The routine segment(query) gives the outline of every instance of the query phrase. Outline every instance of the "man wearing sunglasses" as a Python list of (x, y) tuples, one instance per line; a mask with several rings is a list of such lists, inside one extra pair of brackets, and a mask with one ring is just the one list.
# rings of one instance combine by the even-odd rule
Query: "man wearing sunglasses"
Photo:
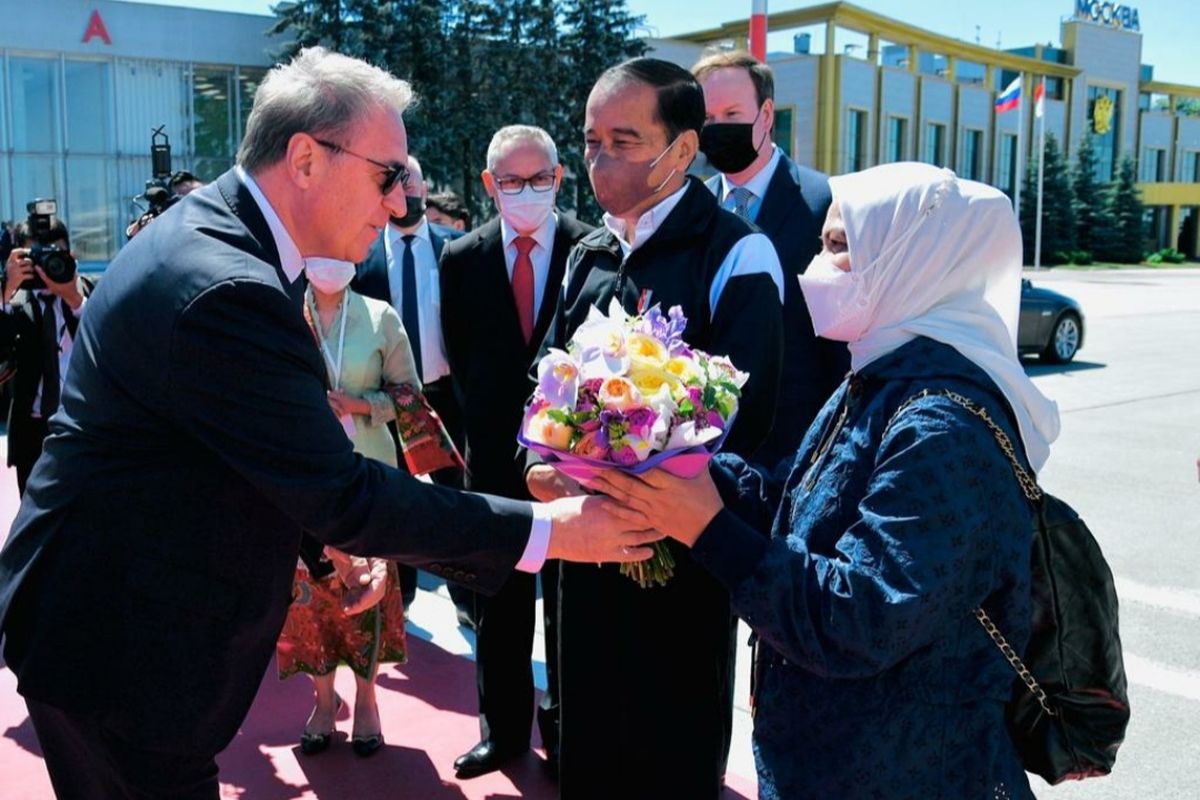
[(410, 86), (374, 66), (316, 47), (269, 72), (256, 94), (236, 168), (191, 194), (121, 250), (88, 302), (42, 457), (35, 464), (16, 522), (0, 555), (0, 633), (6, 640), (4, 659), (18, 679), (57, 796), (82, 799), (141, 797), (217, 800), (219, 789), (215, 756), (231, 742), (253, 700), (285, 619), (302, 532), (345, 553), (405, 561), (490, 592), (501, 588), (514, 568), (536, 573), (548, 557), (598, 561), (648, 558), (650, 534), (631, 532), (608, 501), (593, 497), (541, 505), (432, 486), (357, 454), (327, 403), (327, 370), (302, 312), (306, 259), (360, 261), (392, 216), (403, 217), (407, 209), (399, 186), (407, 153), (403, 112), (411, 100)]
[[(553, 315), (570, 249), (593, 229), (554, 209), (562, 172), (555, 143), (542, 128), (515, 124), (498, 130), (490, 144), (482, 180), (500, 215), (483, 226), (446, 246), (441, 260), (443, 330), (452, 373), (462, 392), (466, 425), (467, 488), (517, 499), (529, 499), (521, 466), (515, 460), (515, 437), (530, 390), (528, 374)], [(479, 688), (481, 740), (454, 763), (459, 777), (471, 777), (495, 770), (529, 750), (534, 706), (534, 688), (530, 657), (533, 644), (536, 582), (534, 574), (512, 574), (494, 597), (477, 599), (477, 684)], [(557, 561), (541, 569), (548, 688), (536, 713), (551, 770), (556, 763), (558, 733), (556, 639)]]

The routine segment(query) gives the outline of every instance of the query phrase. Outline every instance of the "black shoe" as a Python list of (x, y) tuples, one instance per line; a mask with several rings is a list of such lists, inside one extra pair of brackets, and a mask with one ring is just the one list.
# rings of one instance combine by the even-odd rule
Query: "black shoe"
[(306, 755), (314, 755), (327, 750), (331, 742), (333, 734), (331, 732), (317, 734), (303, 733), (299, 741), (301, 752)]
[(351, 742), (354, 753), (358, 756), (364, 758), (369, 757), (381, 749), (384, 744), (384, 738), (382, 734), (378, 734), (370, 736), (362, 737), (354, 736)]
[(475, 745), (472, 749), (458, 758), (454, 763), (457, 778), (463, 779), (476, 777), (496, 771), (525, 753), (529, 749), (500, 749), (492, 741), (484, 740)]
[(456, 614), (458, 625), (465, 628), (473, 631), (477, 630), (476, 623), (469, 612), (469, 611), (461, 607), (456, 607)]
[(548, 754), (546, 759), (541, 762), (542, 768), (548, 776), (557, 781), (559, 777), (559, 762), (557, 754)]

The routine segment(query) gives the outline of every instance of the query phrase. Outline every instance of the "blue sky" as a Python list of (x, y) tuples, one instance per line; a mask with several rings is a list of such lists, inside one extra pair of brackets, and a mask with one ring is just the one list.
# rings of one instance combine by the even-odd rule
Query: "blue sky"
[[(994, 48), (998, 40), (1004, 48), (1041, 43), (1059, 43), (1059, 20), (1073, 14), (1076, 0), (856, 0), (859, 6), (944, 35), (983, 44)], [(1139, 11), (1143, 41), (1142, 62), (1155, 65), (1155, 79), (1179, 83), (1200, 84), (1200, 58), (1194, 46), (1194, 20), (1180, 0), (1133, 0), (1127, 3)], [(752, 0), (629, 0), (628, 6), (636, 14), (644, 15), (650, 34), (664, 36), (713, 27), (721, 23), (747, 16)], [(272, 3), (267, 0), (139, 0), (161, 4), (269, 14)], [(815, 4), (820, 0), (768, 0), (768, 11), (781, 11)], [(770, 50), (790, 50), (792, 30), (771, 38)]]

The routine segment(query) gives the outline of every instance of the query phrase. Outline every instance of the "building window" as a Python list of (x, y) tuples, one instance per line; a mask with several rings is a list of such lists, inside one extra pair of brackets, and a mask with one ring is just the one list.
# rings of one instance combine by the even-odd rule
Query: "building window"
[(1140, 181), (1145, 182), (1162, 182), (1165, 178), (1166, 150), (1162, 148), (1145, 148), (1143, 154)]
[(794, 111), (791, 107), (785, 108), (776, 107), (774, 127), (772, 134), (773, 143), (789, 158), (793, 158), (794, 140)]
[(963, 155), (960, 167), (960, 176), (969, 180), (982, 180), (982, 161), (983, 149), (982, 144), (983, 132), (979, 130), (966, 129), (963, 136)]
[(1088, 125), (1093, 134), (1093, 142), (1096, 154), (1096, 180), (1102, 183), (1107, 183), (1113, 180), (1117, 172), (1120, 143), (1119, 134), (1122, 116), (1121, 90), (1095, 86), (1088, 86)]
[(888, 123), (887, 153), (889, 162), (899, 162), (907, 160), (909, 151), (908, 144), (908, 119), (900, 117), (890, 117)]
[(1010, 196), (1015, 196), (1016, 188), (1016, 180), (1019, 176), (1017, 145), (1017, 138), (1015, 134), (1002, 133), (1000, 136), (997, 181), (998, 188)]
[(102, 261), (111, 258), (115, 250), (114, 231), (114, 206), (110, 189), (115, 184), (114, 165), (109, 157), (103, 156), (71, 156), (66, 159), (66, 221), (69, 226), (72, 249), (79, 261)]
[(206, 68), (196, 68), (193, 77), (194, 137), (195, 174), (204, 181), (212, 180), (232, 166), (235, 149), (234, 120), (232, 96), (232, 72), (226, 69)]
[(10, 58), (10, 78), (12, 133), (12, 146), (16, 151), (28, 152), (56, 153), (61, 151), (60, 132), (60, 121), (59, 64), (58, 60), (24, 58)]
[(70, 153), (107, 153), (111, 151), (112, 83), (110, 65), (104, 62), (66, 60), (65, 65), (67, 147)]
[(1182, 160), (1180, 180), (1183, 182), (1200, 183), (1200, 152), (1194, 151), (1184, 151)]
[(945, 125), (938, 123), (928, 123), (926, 131), (924, 162), (941, 167), (945, 166)]
[(266, 70), (246, 67), (241, 67), (238, 71), (238, 98), (240, 115), (238, 135), (238, 142), (245, 135), (246, 125), (248, 118), (253, 106), (253, 101), (258, 88), (266, 74)]
[(846, 168), (849, 173), (865, 169), (867, 165), (866, 139), (867, 121), (867, 111), (851, 109), (848, 113), (847, 138), (846, 153), (847, 153)]

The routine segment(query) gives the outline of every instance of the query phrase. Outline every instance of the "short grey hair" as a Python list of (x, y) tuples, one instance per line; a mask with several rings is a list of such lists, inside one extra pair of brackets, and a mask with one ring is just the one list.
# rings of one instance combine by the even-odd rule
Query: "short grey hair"
[(275, 165), (285, 157), (289, 141), (296, 133), (307, 133), (324, 138), (336, 138), (351, 130), (369, 114), (381, 108), (402, 112), (416, 100), (410, 84), (379, 68), (362, 61), (318, 47), (310, 47), (301, 50), (290, 62), (272, 68), (257, 90), (237, 157), (238, 163), (249, 172)]
[(493, 171), (497, 163), (506, 153), (509, 148), (518, 143), (535, 143), (542, 147), (551, 162), (551, 167), (559, 164), (557, 147), (548, 133), (540, 127), (528, 125), (509, 125), (500, 129), (493, 135), (487, 151), (487, 167), (489, 171)]

